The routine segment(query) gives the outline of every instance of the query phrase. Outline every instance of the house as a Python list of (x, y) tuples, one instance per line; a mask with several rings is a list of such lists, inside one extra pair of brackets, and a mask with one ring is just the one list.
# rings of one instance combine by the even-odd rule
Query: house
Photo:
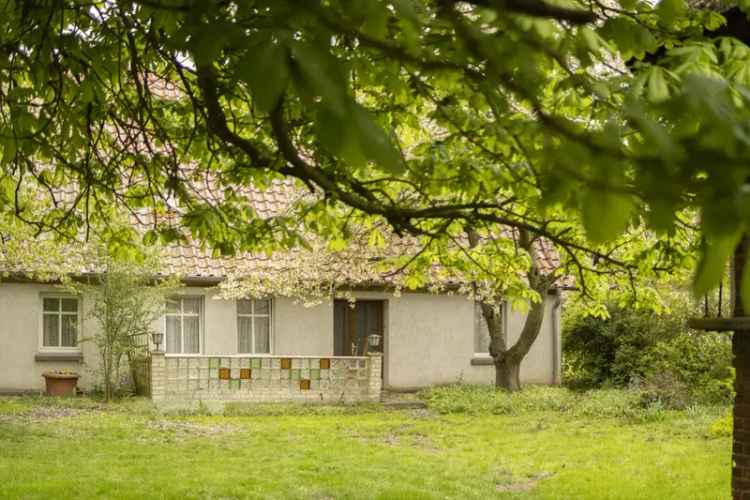
[[(329, 300), (307, 308), (291, 297), (275, 296), (262, 299), (225, 299), (216, 286), (226, 279), (228, 260), (215, 259), (196, 245), (176, 245), (166, 249), (164, 274), (181, 275), (183, 287), (168, 301), (165, 315), (152, 326), (166, 336), (162, 351), (151, 356), (151, 389), (154, 399), (249, 399), (270, 401), (289, 400), (379, 399), (380, 389), (408, 391), (433, 385), (453, 383), (493, 383), (495, 369), (487, 352), (489, 338), (478, 305), (458, 293), (405, 292), (396, 297), (386, 286), (353, 287), (351, 294), (357, 301)], [(88, 316), (91, 300), (63, 293), (55, 283), (35, 282), (18, 272), (0, 282), (0, 391), (39, 391), (44, 387), (43, 372), (55, 369), (69, 369), (83, 374), (78, 384), (83, 390), (95, 388), (98, 359), (94, 344), (78, 341), (91, 335), (97, 327)], [(540, 334), (522, 365), (521, 378), (524, 383), (555, 384), (560, 383), (560, 300), (550, 300), (546, 311)], [(268, 191), (252, 195), (259, 212), (272, 210), (282, 197), (283, 186), (270, 187)], [(504, 325), (512, 342), (519, 334), (526, 315), (505, 305)], [(376, 347), (367, 347), (367, 337), (375, 332), (384, 340)]]

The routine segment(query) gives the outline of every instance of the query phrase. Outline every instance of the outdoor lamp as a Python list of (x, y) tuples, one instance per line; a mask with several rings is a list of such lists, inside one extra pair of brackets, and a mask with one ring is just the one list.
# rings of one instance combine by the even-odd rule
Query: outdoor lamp
[(156, 346), (155, 352), (159, 352), (161, 351), (160, 346), (163, 342), (164, 334), (159, 332), (152, 332), (152, 340), (153, 342)]
[(379, 346), (381, 341), (382, 336), (378, 334), (372, 334), (367, 337), (368, 339), (368, 343), (371, 348), (375, 348)]

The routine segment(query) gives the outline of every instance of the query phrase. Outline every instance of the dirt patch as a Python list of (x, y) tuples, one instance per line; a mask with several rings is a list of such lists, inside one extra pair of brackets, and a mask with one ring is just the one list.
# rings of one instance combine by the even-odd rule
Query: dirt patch
[(86, 410), (62, 407), (48, 406), (36, 406), (31, 411), (14, 414), (4, 415), (0, 415), (0, 422), (5, 423), (22, 423), (26, 424), (33, 423), (40, 423), (79, 416), (85, 413), (91, 412), (91, 410)]
[(547, 472), (541, 472), (521, 481), (506, 483), (496, 484), (496, 491), (501, 492), (520, 493), (533, 491), (532, 490), (537, 486), (539, 482), (554, 475), (553, 473)]
[(436, 417), (437, 413), (431, 410), (425, 408), (423, 409), (414, 409), (409, 412), (409, 417), (413, 419), (430, 419)]
[[(161, 436), (171, 439), (184, 440), (199, 437), (216, 437), (233, 433), (238, 429), (235, 426), (227, 424), (220, 424), (214, 425), (172, 420), (161, 419), (151, 421), (147, 423), (147, 429), (159, 432)], [(142, 439), (148, 439), (145, 435)]]
[(379, 435), (364, 435), (356, 433), (349, 433), (350, 437), (366, 443), (372, 443), (383, 444), (389, 446), (407, 446), (438, 454), (441, 450), (432, 440), (427, 434), (411, 430), (414, 426), (410, 424), (405, 424), (394, 428), (385, 434)]

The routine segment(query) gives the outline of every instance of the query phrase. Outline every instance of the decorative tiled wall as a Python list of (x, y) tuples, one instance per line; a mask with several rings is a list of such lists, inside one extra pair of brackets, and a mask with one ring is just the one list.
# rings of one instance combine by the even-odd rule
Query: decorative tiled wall
[(242, 400), (264, 402), (303, 401), (345, 402), (366, 401), (380, 400), (382, 359), (380, 355), (361, 357), (306, 357), (284, 356), (273, 357), (215, 356), (186, 356), (151, 353), (152, 396), (153, 400)]

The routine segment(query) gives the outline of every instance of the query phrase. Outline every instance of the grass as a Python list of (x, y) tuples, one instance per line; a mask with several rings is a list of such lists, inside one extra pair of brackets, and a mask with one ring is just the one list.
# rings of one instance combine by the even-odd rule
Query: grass
[(730, 438), (709, 431), (727, 409), (695, 408), (679, 411), (639, 407), (632, 394), (614, 391), (577, 395), (561, 389), (532, 389), (519, 396), (497, 396), (483, 388), (448, 388), (426, 394), (431, 409), (390, 411), (377, 406), (353, 407), (324, 407), (231, 405), (222, 415), (206, 415), (204, 411), (164, 413), (145, 400), (130, 400), (106, 406), (93, 399), (0, 398), (0, 498), (231, 498), (298, 499), (579, 498), (728, 498), (730, 471)]

